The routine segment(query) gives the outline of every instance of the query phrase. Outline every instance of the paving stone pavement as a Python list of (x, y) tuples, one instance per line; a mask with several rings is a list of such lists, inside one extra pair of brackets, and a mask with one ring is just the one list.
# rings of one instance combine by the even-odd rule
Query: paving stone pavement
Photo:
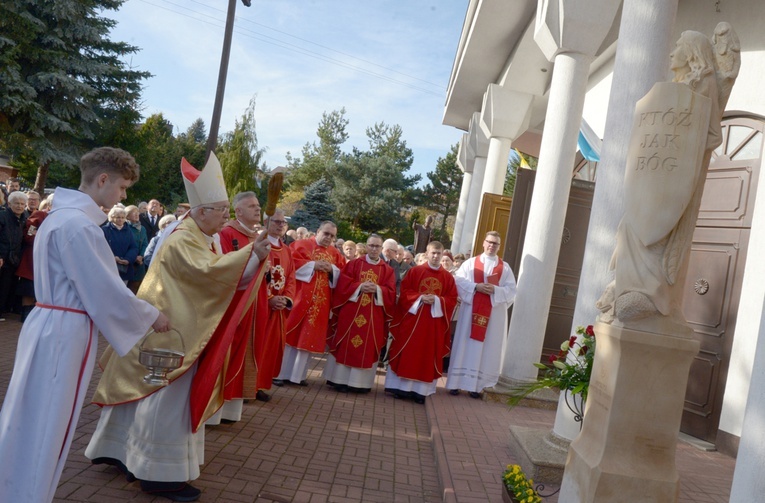
[[(516, 460), (508, 445), (508, 424), (552, 428), (555, 412), (521, 407), (510, 409), (503, 404), (472, 399), (465, 394), (454, 397), (445, 392), (442, 381), (437, 394), (427, 399), (425, 406), (392, 398), (383, 391), (384, 371), (380, 369), (375, 387), (370, 394), (341, 394), (327, 387), (320, 375), (325, 359), (314, 357), (308, 379), (309, 387), (287, 386), (274, 389), (269, 403), (253, 402), (245, 405), (242, 422), (206, 428), (205, 464), (195, 485), (203, 490), (200, 502), (255, 502), (259, 503), (310, 502), (456, 502), (460, 503), (501, 502), (501, 474), (505, 465)], [(165, 502), (141, 492), (137, 483), (128, 483), (115, 469), (107, 466), (91, 466), (83, 453), (99, 418), (99, 408), (93, 405), (85, 405), (54, 502)], [(679, 442), (677, 460), (681, 478), (680, 503), (728, 501), (735, 460), (715, 452), (706, 453)], [(11, 314), (6, 322), (0, 322), (0, 400), (4, 397), (11, 373), (20, 323)], [(96, 368), (86, 400), (88, 404), (101, 372)], [(548, 503), (557, 503), (557, 495), (544, 500)], [(104, 339), (99, 340), (99, 351), (105, 349)]]

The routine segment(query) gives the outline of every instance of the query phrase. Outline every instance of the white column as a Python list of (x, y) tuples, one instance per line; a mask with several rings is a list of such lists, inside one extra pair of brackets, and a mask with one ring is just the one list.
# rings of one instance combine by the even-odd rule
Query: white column
[(482, 186), (482, 193), (502, 194), (503, 192), (512, 140), (507, 137), (502, 137), (492, 136), (489, 140), (489, 146), (485, 173)]
[(469, 192), (472, 180), (472, 172), (475, 161), (475, 157), (469, 149), (468, 140), (469, 142), (468, 133), (463, 133), (459, 146), (457, 160), (458, 167), (463, 171), (463, 177), (459, 202), (456, 214), (454, 230), (452, 238), (451, 250), (454, 255), (458, 254), (463, 232), (465, 216), (468, 204)]
[[(730, 502), (743, 501), (752, 501), (759, 498), (752, 495), (762, 494), (765, 489), (765, 478), (762, 474), (765, 470), (765, 454), (762, 448), (765, 443), (765, 428), (762, 423), (765, 416), (765, 358), (765, 348), (760, 344), (757, 349), (751, 371), (751, 377), (742, 430), (734, 474), (730, 498)], [(765, 317), (762, 317), (757, 338), (761, 341), (765, 341)], [(759, 310), (765, 310), (765, 305), (761, 305)]]
[(507, 171), (507, 166), (512, 142), (528, 128), (533, 100), (533, 95), (510, 90), (496, 84), (490, 84), (484, 96), (480, 124), (484, 133), (489, 139), (489, 144), (486, 169), (482, 187), (482, 193), (502, 194)]
[(468, 198), (468, 204), (460, 243), (459, 252), (468, 255), (472, 254), (475, 232), (482, 199), (482, 185), (484, 177), (487, 157), (476, 156), (473, 171)]
[[(672, 36), (677, 9), (677, 1), (659, 2), (652, 0), (624, 0), (604, 137), (602, 155), (597, 170), (597, 177), (581, 274), (571, 334), (577, 326), (593, 325), (598, 312), (594, 304), (614, 275), (608, 270), (617, 228), (623, 214), (623, 182), (633, 113), (637, 100), (647, 93), (655, 82), (666, 79), (668, 55), (674, 42)], [(579, 427), (561, 397), (553, 430), (556, 435), (571, 440), (579, 433)], [(646, 27), (650, 27), (650, 33), (646, 32)]]
[(508, 334), (509, 340), (503, 361), (502, 376), (512, 381), (530, 381), (536, 378), (537, 370), (531, 363), (538, 361), (542, 349), (569, 194), (589, 68), (592, 57), (581, 53), (565, 52), (556, 55), (535, 183), (530, 209), (518, 282), (518, 289)]
[(468, 196), (468, 202), (460, 242), (459, 253), (472, 254), (474, 236), (482, 199), (482, 187), (487, 160), (489, 141), (480, 125), (480, 112), (474, 112), (468, 134), (468, 146), (475, 156), (475, 161), (473, 167), (473, 173)]

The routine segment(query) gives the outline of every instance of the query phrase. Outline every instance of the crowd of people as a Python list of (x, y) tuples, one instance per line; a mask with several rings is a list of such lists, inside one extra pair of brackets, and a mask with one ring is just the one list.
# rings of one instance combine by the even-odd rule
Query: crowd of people
[[(264, 214), (256, 193), (242, 192), (229, 199), (215, 155), (201, 171), (182, 160), (181, 169), (189, 200), (168, 216), (158, 200), (125, 207), (119, 202), (140, 172), (129, 154), (118, 149), (101, 148), (87, 154), (81, 161), (82, 183), (79, 191), (56, 189), (55, 204), (48, 218), (21, 215), (29, 199), (18, 191), (9, 195), (8, 217), (0, 212), (0, 222), (28, 222), (37, 241), (33, 264), (39, 269), (31, 288), (19, 292), (34, 296), (20, 339), (14, 372), (0, 417), (0, 501), (50, 501), (61, 473), (93, 366), (99, 330), (110, 344), (99, 363), (104, 370), (92, 401), (102, 407), (101, 417), (85, 453), (92, 463), (112, 465), (148, 493), (175, 501), (196, 501), (201, 492), (189, 483), (198, 477), (204, 460), (204, 427), (238, 421), (248, 400), (269, 402), (273, 386), (307, 386), (311, 358), (326, 356), (322, 377), (336, 393), (369, 393), (379, 368), (386, 368), (384, 390), (395, 398), (424, 403), (449, 365), (446, 387), (453, 396), (464, 390), (474, 399), (498, 380), (509, 308), (516, 293), (513, 273), (499, 256), (500, 234), (487, 232), (479, 257), (452, 256), (434, 236), (430, 216), (423, 225), (414, 222), (415, 241), (411, 248), (373, 233), (362, 243), (337, 238), (338, 225), (326, 220), (313, 232), (305, 228), (290, 229), (284, 212), (271, 203)], [(180, 368), (170, 371), (168, 385), (145, 383), (146, 369), (139, 365), (140, 339), (162, 348), (181, 344), (185, 355)], [(72, 347), (53, 369), (36, 369), (50, 352), (59, 351), (62, 344)], [(66, 377), (40, 394), (37, 389), (51, 370)], [(7, 462), (29, 457), (27, 443), (40, 449), (21, 471)], [(67, 231), (77, 237), (77, 244), (66, 240)], [(13, 239), (26, 242), (24, 231)], [(55, 324), (65, 329), (53, 334)], [(36, 400), (22, 399), (31, 392)]]

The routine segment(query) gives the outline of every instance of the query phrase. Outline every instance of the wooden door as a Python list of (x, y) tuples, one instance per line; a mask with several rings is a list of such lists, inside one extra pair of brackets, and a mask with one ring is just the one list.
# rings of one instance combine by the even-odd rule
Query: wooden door
[[(573, 180), (567, 210), (549, 313), (540, 361), (546, 362), (550, 354), (558, 352), (561, 342), (568, 336), (571, 329), (589, 222), (594, 186), (593, 182)], [(511, 267), (517, 279), (520, 266), (535, 176), (535, 171), (524, 169), (518, 171), (507, 233), (507, 238), (503, 258)], [(512, 314), (512, 306), (508, 314)]]
[(710, 442), (715, 442), (717, 434), (735, 327), (758, 178), (762, 161), (763, 129), (765, 125), (761, 120), (746, 118), (733, 118), (723, 122), (723, 143), (715, 152), (710, 164), (690, 256), (683, 301), (683, 312), (700, 344), (700, 350), (691, 366), (681, 426), (681, 431)]
[(512, 198), (507, 196), (488, 193), (484, 193), (476, 231), (474, 238), (473, 257), (483, 253), (483, 242), (486, 232), (493, 231), (499, 232), (504, 245), (507, 235), (507, 228), (509, 217)]

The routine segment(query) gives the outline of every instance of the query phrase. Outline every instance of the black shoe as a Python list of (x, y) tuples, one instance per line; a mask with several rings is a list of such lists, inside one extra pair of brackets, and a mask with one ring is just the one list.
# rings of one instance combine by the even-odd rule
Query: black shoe
[(182, 502), (188, 502), (197, 501), (201, 494), (200, 490), (185, 482), (163, 482), (147, 481), (141, 480), (141, 490), (154, 496), (164, 497), (173, 501)]
[(335, 383), (329, 380), (328, 381), (327, 379), (326, 384), (331, 387), (335, 387), (336, 385)]
[(356, 387), (348, 386), (348, 390), (351, 392), (359, 394), (365, 394), (371, 392), (371, 388), (360, 388)]
[(272, 382), (273, 385), (279, 387), (285, 386), (284, 385), (284, 380), (278, 379), (273, 379)]
[(415, 403), (420, 404), (424, 404), (425, 402), (425, 396), (419, 394), (414, 392), (412, 392), (412, 397)]
[(104, 464), (116, 467), (125, 477), (128, 482), (133, 482), (138, 479), (128, 470), (124, 463), (117, 459), (108, 457), (100, 457), (94, 459), (91, 461), (93, 465), (97, 465)]
[(223, 419), (223, 417), (220, 421), (220, 424), (225, 425), (230, 425), (235, 423), (238, 421), (227, 419)]
[(403, 391), (395, 389), (392, 390), (395, 399), (406, 399), (411, 398), (411, 394), (408, 392)]
[(455, 396), (459, 395), (460, 394), (460, 390), (458, 389), (451, 389), (453, 390), (449, 390), (449, 394)]
[(341, 384), (336, 384), (334, 387), (335, 391), (342, 393), (346, 393), (349, 391), (349, 387), (347, 385)]
[(258, 390), (256, 394), (256, 400), (264, 402), (268, 402), (271, 398), (269, 395), (262, 390)]
[(469, 396), (472, 398), (476, 399), (480, 399), (482, 396), (480, 393), (476, 392), (469, 392)]
[(299, 386), (307, 387), (308, 385), (308, 384), (307, 380), (303, 380), (298, 383)]

